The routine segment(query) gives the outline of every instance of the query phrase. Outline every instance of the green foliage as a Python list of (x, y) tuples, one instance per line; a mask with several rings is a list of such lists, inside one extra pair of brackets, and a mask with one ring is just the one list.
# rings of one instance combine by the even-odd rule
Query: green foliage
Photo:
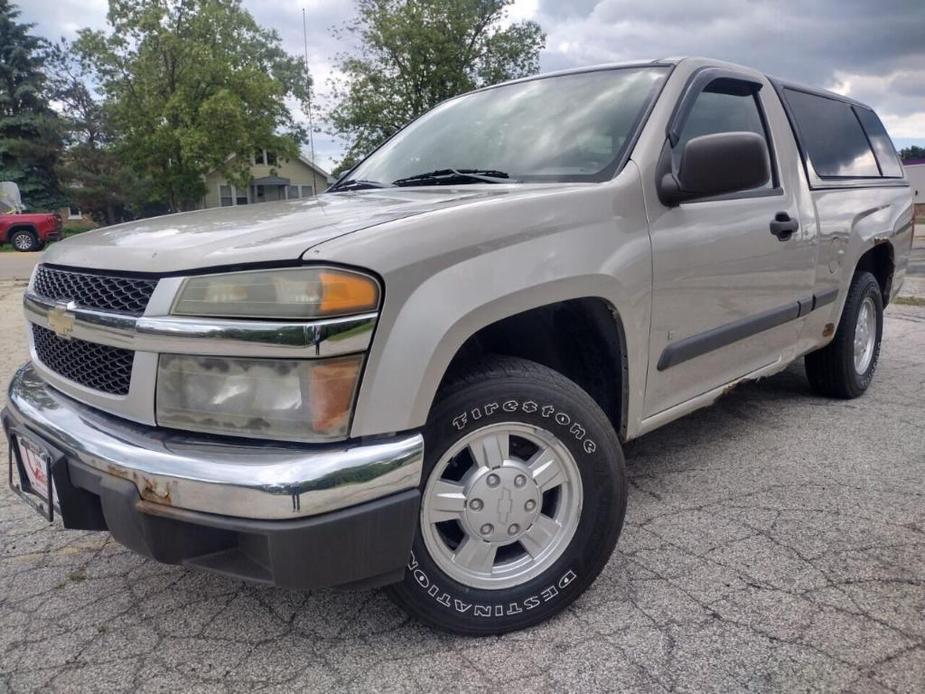
[(29, 33), (33, 25), (16, 22), (20, 12), (7, 0), (0, 0), (0, 180), (10, 180), (18, 184), (25, 206), (35, 210), (51, 210), (63, 203), (54, 169), (61, 147), (58, 119), (48, 105), (43, 73), (46, 45), (43, 40)]
[(899, 153), (902, 160), (907, 161), (925, 159), (925, 147), (915, 146), (917, 145), (911, 145), (911, 146), (901, 149)]
[(507, 23), (507, 10), (514, 0), (356, 0), (358, 18), (336, 34), (340, 39), (357, 39), (362, 46), (358, 54), (340, 56), (339, 67), (346, 79), (333, 83), (335, 104), (328, 117), (333, 130), (347, 141), (347, 154), (338, 169), (343, 170), (407, 123), (446, 99), (477, 88), (537, 73), (539, 52), (545, 46), (545, 33), (532, 21)]
[(217, 168), (235, 184), (248, 184), (250, 159), (256, 149), (265, 148), (294, 158), (305, 133), (293, 121), (284, 99), (307, 100), (309, 83), (302, 60), (285, 54), (278, 34), (261, 28), (237, 0), (109, 0), (109, 32), (82, 30), (75, 45), (83, 60), (95, 69), (105, 98), (104, 109), (109, 128), (115, 133), (119, 158), (130, 163), (135, 177), (142, 182), (150, 201), (166, 200), (172, 209), (192, 208), (204, 194), (203, 175)]
[(99, 223), (110, 224), (140, 215), (144, 212), (146, 188), (131, 168), (125, 165), (120, 157), (109, 118), (98, 97), (92, 93), (88, 86), (93, 80), (92, 70), (87, 61), (64, 39), (49, 50), (46, 68), (51, 98), (58, 104), (64, 126), (66, 150), (59, 163), (58, 174), (70, 204), (79, 208)]

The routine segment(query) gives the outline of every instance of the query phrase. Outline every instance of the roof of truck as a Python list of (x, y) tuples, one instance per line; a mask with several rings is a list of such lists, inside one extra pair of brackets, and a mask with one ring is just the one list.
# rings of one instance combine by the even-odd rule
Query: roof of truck
[(847, 96), (828, 90), (813, 87), (787, 80), (783, 80), (771, 76), (767, 76), (777, 89), (788, 88), (837, 100), (849, 103), (870, 110), (874, 110), (869, 105)]
[(763, 73), (747, 66), (717, 59), (700, 56), (674, 56), (656, 59), (608, 63), (569, 68), (543, 73), (509, 81), (502, 84), (509, 84), (557, 76), (612, 69), (659, 66), (674, 66), (687, 61), (693, 61), (702, 62), (709, 66), (737, 68), (755, 73), (763, 74), (774, 85), (776, 89), (789, 88), (846, 102), (862, 107), (869, 110), (873, 110), (870, 106), (844, 95), (832, 91), (810, 86), (792, 81), (782, 79)]

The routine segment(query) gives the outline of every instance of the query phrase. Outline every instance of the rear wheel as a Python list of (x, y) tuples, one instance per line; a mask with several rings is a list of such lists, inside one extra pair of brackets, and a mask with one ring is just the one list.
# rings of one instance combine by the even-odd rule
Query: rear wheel
[(857, 397), (864, 393), (871, 383), (878, 363), (883, 325), (883, 300), (879, 283), (870, 272), (859, 272), (853, 279), (834, 339), (826, 347), (806, 355), (804, 359), (805, 368), (810, 384), (817, 393), (827, 396), (847, 399)]
[(531, 626), (561, 611), (587, 588), (603, 568), (613, 550), (622, 525), (626, 495), (622, 452), (611, 423), (593, 400), (574, 383), (546, 367), (521, 359), (495, 358), (469, 369), (442, 389), (425, 429), (425, 465), (419, 526), (405, 579), (389, 589), (391, 596), (412, 615), (436, 627), (468, 635), (501, 633)]
[(17, 251), (26, 252), (32, 252), (40, 249), (40, 244), (35, 234), (32, 231), (20, 229), (13, 232), (10, 236), (10, 243)]

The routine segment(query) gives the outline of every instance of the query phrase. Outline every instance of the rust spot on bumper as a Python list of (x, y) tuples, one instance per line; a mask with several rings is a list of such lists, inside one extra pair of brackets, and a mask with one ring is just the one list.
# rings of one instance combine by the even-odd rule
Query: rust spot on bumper
[(141, 498), (159, 504), (168, 505), (172, 505), (171, 491), (168, 484), (152, 479), (140, 474), (135, 474), (113, 465), (107, 466), (107, 472), (114, 476), (131, 481), (135, 484)]
[(127, 474), (125, 470), (112, 465), (108, 465), (106, 470), (108, 474), (119, 477), (125, 479), (131, 479), (131, 475)]
[(168, 505), (172, 505), (171, 495), (168, 486), (162, 483), (158, 483), (152, 480), (146, 478), (142, 478), (142, 484), (140, 490), (140, 494), (143, 499), (157, 503)]
[(134, 506), (138, 511), (147, 515), (156, 516), (167, 518), (176, 519), (178, 510), (171, 506), (161, 503), (148, 501), (143, 499), (139, 499)]

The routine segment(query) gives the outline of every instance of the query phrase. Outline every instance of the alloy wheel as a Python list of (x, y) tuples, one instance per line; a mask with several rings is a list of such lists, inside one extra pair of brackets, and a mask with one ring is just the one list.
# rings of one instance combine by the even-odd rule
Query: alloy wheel
[(30, 251), (33, 245), (33, 239), (26, 233), (15, 234), (13, 241), (13, 245), (20, 251)]
[(432, 471), (425, 489), (421, 510), (421, 528), (423, 539), (434, 561), (448, 576), (467, 586), (476, 588), (501, 589), (524, 583), (541, 574), (562, 555), (575, 533), (581, 513), (582, 491), (580, 472), (574, 458), (561, 441), (544, 429), (523, 423), (505, 422), (490, 425), (474, 431), (459, 440), (440, 458)]
[(876, 308), (872, 299), (868, 296), (863, 300), (859, 309), (854, 336), (854, 364), (855, 370), (859, 375), (863, 375), (869, 367), (875, 351), (877, 334), (877, 321)]

